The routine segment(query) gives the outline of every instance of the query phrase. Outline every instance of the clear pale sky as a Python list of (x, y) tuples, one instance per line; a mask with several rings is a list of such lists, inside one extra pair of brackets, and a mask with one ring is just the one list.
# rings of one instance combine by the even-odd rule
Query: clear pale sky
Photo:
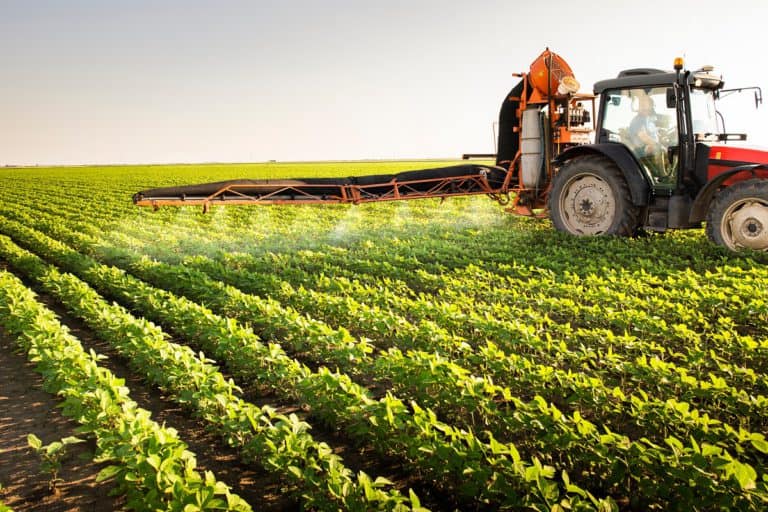
[[(732, 0), (727, 2), (657, 1), (520, 2), (516, 0), (390, 1), (348, 0), (296, 1), (0, 0), (0, 164), (56, 164), (358, 159), (459, 157), (463, 152), (494, 152), (493, 127), (502, 99), (517, 81), (511, 73), (524, 71), (546, 46), (567, 59), (586, 92), (596, 80), (615, 76), (619, 70), (634, 67), (671, 68), (674, 56), (683, 55), (690, 69), (711, 63), (726, 79), (726, 87), (761, 85), (768, 95), (768, 68), (765, 55), (768, 0)], [(750, 93), (726, 98), (721, 104), (728, 131), (749, 131), (751, 144), (768, 147), (768, 101), (757, 112)]]

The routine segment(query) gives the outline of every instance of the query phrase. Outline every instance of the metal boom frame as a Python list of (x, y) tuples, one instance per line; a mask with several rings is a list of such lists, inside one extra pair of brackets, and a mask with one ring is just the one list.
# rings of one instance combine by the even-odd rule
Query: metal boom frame
[[(495, 190), (490, 184), (486, 175), (479, 174), (468, 175), (439, 178), (389, 182), (364, 185), (354, 184), (331, 185), (327, 184), (310, 184), (282, 183), (278, 180), (265, 184), (225, 184), (215, 192), (207, 196), (155, 197), (137, 197), (134, 202), (139, 206), (149, 206), (157, 209), (162, 206), (182, 206), (201, 205), (206, 213), (212, 204), (226, 205), (309, 204), (348, 203), (357, 204), (361, 203), (426, 198), (443, 198), (447, 197), (485, 194), (495, 196), (502, 192), (503, 186)], [(275, 188), (267, 192), (262, 192), (265, 187)], [(327, 189), (336, 189), (329, 193)]]

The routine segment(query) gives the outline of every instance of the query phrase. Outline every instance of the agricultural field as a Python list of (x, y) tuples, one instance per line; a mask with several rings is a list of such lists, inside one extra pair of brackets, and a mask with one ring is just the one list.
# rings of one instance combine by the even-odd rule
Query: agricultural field
[[(230, 179), (345, 176), (394, 172), (436, 166), (436, 162), (342, 163), (0, 169), (0, 510), (116, 510), (429, 510), (644, 511), (767, 510), (768, 498), (768, 257), (764, 254), (733, 254), (711, 244), (701, 229), (649, 235), (633, 239), (573, 238), (555, 232), (548, 221), (514, 217), (486, 197), (350, 205), (237, 207), (141, 209), (132, 205), (130, 196), (141, 189)], [(58, 462), (44, 456), (63, 446), (67, 451)]]

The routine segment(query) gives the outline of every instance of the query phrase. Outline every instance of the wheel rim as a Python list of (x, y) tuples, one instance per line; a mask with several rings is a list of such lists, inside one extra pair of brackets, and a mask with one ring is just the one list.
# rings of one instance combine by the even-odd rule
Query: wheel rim
[(560, 209), (563, 214), (563, 219), (569, 231), (574, 234), (589, 235), (596, 235), (604, 233), (609, 229), (615, 217), (616, 211), (616, 202), (613, 191), (608, 183), (600, 177), (594, 174), (581, 174), (574, 177), (565, 184), (564, 191), (560, 198)]
[(736, 250), (745, 248), (764, 251), (768, 250), (768, 202), (757, 198), (746, 198), (732, 204), (725, 212), (721, 226), (721, 232), (723, 240), (730, 249)]

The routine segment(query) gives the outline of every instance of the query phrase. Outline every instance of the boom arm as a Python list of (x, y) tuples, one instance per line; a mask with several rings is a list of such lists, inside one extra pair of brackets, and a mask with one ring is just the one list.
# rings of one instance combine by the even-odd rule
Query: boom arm
[(212, 204), (233, 205), (266, 204), (362, 203), (366, 202), (484, 194), (495, 195), (501, 193), (507, 173), (505, 169), (494, 166), (468, 165), (411, 171), (393, 175), (380, 175), (333, 179), (321, 178), (298, 180), (236, 180), (188, 186), (161, 188), (142, 191), (134, 195), (133, 200), (136, 205), (151, 207), (201, 205), (206, 212)]

